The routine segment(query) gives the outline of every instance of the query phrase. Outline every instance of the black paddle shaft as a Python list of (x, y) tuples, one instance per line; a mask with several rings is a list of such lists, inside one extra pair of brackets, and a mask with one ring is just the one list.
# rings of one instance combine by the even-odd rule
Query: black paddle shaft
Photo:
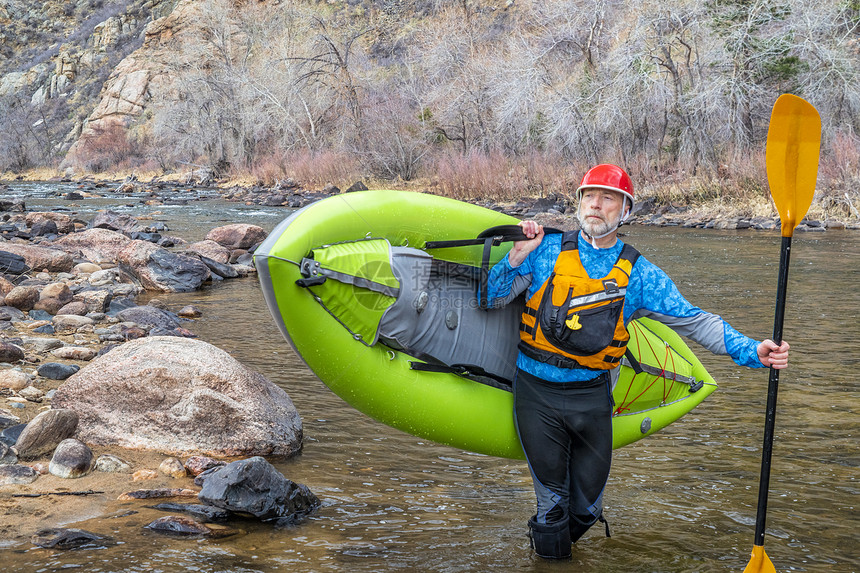
[[(770, 367), (770, 371), (766, 412), (757, 514), (755, 536), (755, 545), (763, 546), (764, 539), (771, 461), (773, 446), (776, 410), (779, 378), (779, 370)], [(786, 296), (792, 236), (782, 237), (773, 337), (775, 344), (781, 344), (785, 312)]]

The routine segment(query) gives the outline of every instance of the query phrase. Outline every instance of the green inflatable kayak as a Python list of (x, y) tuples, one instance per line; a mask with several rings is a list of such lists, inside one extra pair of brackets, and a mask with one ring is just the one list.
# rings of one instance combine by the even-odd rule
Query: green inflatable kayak
[[(517, 219), (486, 208), (433, 195), (393, 191), (367, 191), (333, 196), (296, 211), (279, 224), (253, 255), (266, 302), (282, 334), (308, 366), (332, 391), (361, 412), (407, 433), (469, 451), (508, 458), (523, 458), (513, 421), (510, 382), (514, 375), (522, 297), (499, 309), (483, 310), (476, 295), (482, 274), (481, 263), (486, 248), (490, 266), (502, 258), (512, 244), (465, 244), (488, 228), (518, 223)], [(622, 447), (661, 429), (686, 414), (717, 388), (716, 384), (681, 338), (665, 325), (643, 318), (629, 323), (633, 360), (625, 358), (614, 382), (613, 447)]]

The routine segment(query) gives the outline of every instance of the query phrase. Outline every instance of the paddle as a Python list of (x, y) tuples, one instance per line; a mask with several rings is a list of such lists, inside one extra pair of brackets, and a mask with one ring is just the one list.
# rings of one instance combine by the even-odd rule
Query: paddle
[[(821, 126), (819, 114), (813, 106), (799, 97), (785, 93), (777, 99), (772, 111), (767, 140), (766, 155), (767, 176), (771, 194), (780, 216), (782, 238), (775, 313), (773, 340), (779, 345), (782, 338), (791, 242), (794, 229), (806, 213), (811, 203), (816, 183), (820, 148)], [(743, 573), (775, 573), (774, 565), (764, 551), (765, 524), (772, 452), (779, 376), (779, 370), (770, 368), (754, 547), (751, 559)]]

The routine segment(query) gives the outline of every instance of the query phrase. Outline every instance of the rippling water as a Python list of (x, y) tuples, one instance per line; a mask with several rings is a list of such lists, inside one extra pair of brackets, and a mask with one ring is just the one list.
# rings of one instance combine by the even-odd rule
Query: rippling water
[[(606, 512), (614, 535), (607, 540), (596, 526), (575, 546), (572, 563), (546, 563), (531, 556), (524, 523), (534, 510), (531, 483), (525, 463), (478, 455), (427, 442), (381, 425), (344, 404), (309, 371), (280, 337), (266, 309), (255, 279), (236, 279), (193, 293), (157, 296), (171, 306), (194, 302), (205, 314), (190, 327), (202, 339), (220, 346), (288, 391), (303, 418), (306, 441), (303, 453), (292, 460), (273, 462), (289, 478), (308, 485), (323, 501), (323, 507), (306, 522), (292, 529), (276, 530), (250, 522), (240, 523), (243, 535), (214, 541), (186, 541), (145, 533), (140, 528), (161, 513), (145, 512), (119, 520), (106, 517), (121, 505), (109, 502), (104, 515), (75, 525), (117, 537), (123, 543), (111, 548), (60, 553), (22, 546), (3, 550), (6, 571), (50, 571), (80, 568), (87, 571), (430, 571), (439, 572), (504, 571), (685, 572), (742, 571), (752, 549), (768, 371), (742, 369), (726, 358), (698, 352), (721, 388), (690, 415), (656, 435), (616, 451), (606, 497)], [(858, 535), (858, 363), (858, 306), (860, 302), (860, 234), (830, 231), (819, 234), (799, 234), (794, 241), (784, 337), (793, 344), (792, 367), (782, 373), (768, 513), (767, 552), (780, 571), (860, 571)], [(692, 303), (725, 316), (736, 328), (758, 339), (771, 336), (779, 249), (779, 234), (749, 231), (704, 231), (634, 227), (625, 229), (628, 241), (669, 272)], [(199, 241), (211, 227), (228, 222), (252, 222), (270, 230), (287, 212), (278, 209), (229, 204), (214, 198), (181, 206), (146, 207), (129, 198), (68, 203), (45, 194), (28, 200), (28, 209), (58, 206), (73, 207), (86, 219), (95, 209), (110, 206), (136, 215), (159, 211), (173, 234)]]

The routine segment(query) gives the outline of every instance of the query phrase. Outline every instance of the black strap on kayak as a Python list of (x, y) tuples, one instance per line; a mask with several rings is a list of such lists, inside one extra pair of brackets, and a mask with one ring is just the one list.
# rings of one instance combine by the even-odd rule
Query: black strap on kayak
[(512, 390), (512, 382), (504, 377), (488, 372), (481, 367), (476, 365), (462, 364), (447, 365), (439, 362), (424, 362), (410, 361), (410, 369), (424, 372), (447, 373), (458, 375), (470, 379), (483, 378), (486, 380), (475, 380), (485, 384), (508, 391)]
[[(432, 249), (479, 245), (483, 245), (481, 264), (479, 307), (483, 309), (488, 309), (487, 289), (489, 270), (489, 263), (492, 246), (497, 246), (504, 242), (512, 242), (529, 240), (519, 225), (502, 225), (489, 228), (483, 231), (474, 239), (430, 241), (425, 243), (424, 249)], [(544, 234), (562, 233), (561, 230), (549, 227), (544, 227)]]

